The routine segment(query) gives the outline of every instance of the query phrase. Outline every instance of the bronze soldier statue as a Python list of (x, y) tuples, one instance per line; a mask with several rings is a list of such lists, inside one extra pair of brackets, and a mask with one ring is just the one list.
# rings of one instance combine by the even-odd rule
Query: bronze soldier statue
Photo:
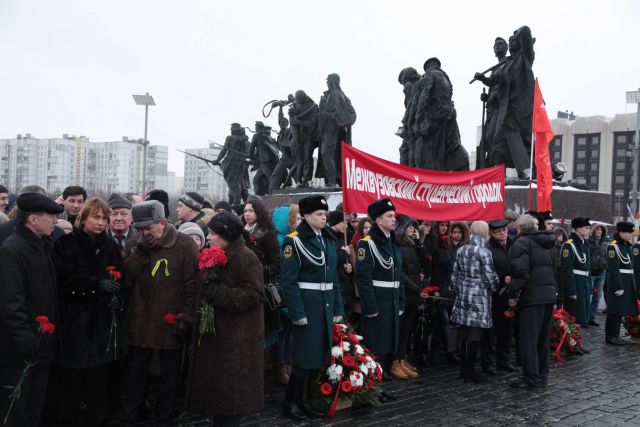
[(493, 77), (498, 75), (508, 59), (507, 55), (508, 49), (507, 41), (501, 37), (497, 37), (494, 42), (493, 50), (498, 62), (491, 70), (491, 75), (487, 78), (482, 77), (474, 79), (482, 81), (485, 85), (489, 86), (488, 94), (484, 92), (481, 95), (481, 100), (486, 111), (486, 120), (483, 124), (482, 141), (481, 139), (480, 148), (477, 153), (477, 164), (481, 167), (494, 164), (491, 159), (495, 158), (495, 141), (496, 121), (498, 109), (497, 91), (495, 86)]
[(249, 149), (249, 158), (257, 171), (253, 179), (254, 194), (261, 196), (267, 194), (270, 187), (270, 178), (279, 160), (279, 153), (274, 140), (270, 135), (272, 127), (265, 126), (263, 122), (257, 121), (255, 124), (255, 133), (252, 139)]
[(229, 189), (229, 203), (234, 204), (239, 204), (247, 200), (250, 186), (248, 172), (248, 138), (243, 127), (237, 123), (231, 123), (231, 135), (227, 136), (224, 145), (213, 165), (220, 165), (223, 172), (223, 175)]
[(400, 164), (415, 167), (415, 161), (413, 157), (415, 141), (415, 137), (407, 123), (410, 111), (410, 104), (412, 99), (415, 94), (415, 83), (420, 80), (421, 76), (414, 67), (407, 67), (402, 70), (398, 78), (399, 83), (403, 86), (403, 90), (405, 97), (404, 103), (405, 107), (405, 113), (402, 120), (402, 129), (399, 135), (402, 139), (402, 143), (399, 150), (400, 154)]
[(269, 193), (273, 193), (273, 191), (282, 188), (286, 188), (291, 186), (291, 178), (287, 179), (289, 170), (293, 165), (293, 161), (294, 155), (292, 151), (291, 136), (291, 130), (288, 119), (284, 115), (282, 111), (283, 107), (282, 104), (279, 108), (278, 119), (280, 130), (276, 142), (277, 146), (281, 153), (281, 157), (272, 173), (270, 178)]
[(309, 180), (311, 181), (313, 173), (313, 151), (318, 145), (318, 105), (302, 90), (295, 91), (294, 101), (289, 111), (289, 115), (291, 127), (291, 136), (292, 152), (294, 155), (294, 159), (292, 168), (287, 179), (291, 177), (296, 181), (298, 188), (308, 187)]
[[(327, 81), (328, 90), (322, 95), (319, 106), (320, 152), (318, 156), (318, 169), (315, 177), (324, 177), (326, 186), (333, 189), (341, 180), (341, 140), (351, 145), (351, 126), (355, 123), (357, 115), (349, 99), (340, 88), (340, 78), (338, 74), (328, 74)], [(324, 174), (321, 170), (324, 165)]]
[(420, 80), (415, 83), (415, 95), (411, 101), (410, 111), (407, 123), (416, 137), (414, 155), (416, 167), (433, 170), (439, 170), (456, 171), (469, 170), (469, 160), (467, 152), (461, 144), (455, 109), (452, 99), (452, 85), (448, 76), (441, 68), (441, 64), (438, 58), (429, 58), (424, 65), (424, 74)]
[(531, 140), (534, 86), (535, 82), (532, 70), (532, 66), (535, 56), (533, 48), (535, 41), (528, 26), (523, 26), (515, 31), (509, 39), (509, 48), (510, 56), (502, 68), (496, 69), (490, 77), (486, 77), (481, 73), (476, 73), (475, 78), (490, 86), (496, 91), (497, 105), (494, 136), (492, 152), (488, 153), (488, 165), (504, 164), (508, 167), (516, 168), (519, 178), (528, 179), (531, 173), (529, 166), (529, 155), (531, 148)]

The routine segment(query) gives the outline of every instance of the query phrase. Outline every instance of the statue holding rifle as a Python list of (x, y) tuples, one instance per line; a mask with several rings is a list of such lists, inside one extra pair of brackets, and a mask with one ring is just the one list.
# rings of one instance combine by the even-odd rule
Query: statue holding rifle
[(246, 135), (244, 129), (238, 122), (231, 124), (231, 134), (226, 139), (217, 159), (211, 163), (215, 165), (220, 165), (223, 172), (223, 175), (229, 189), (229, 201), (232, 205), (236, 204), (240, 204), (248, 199), (250, 184), (248, 170), (249, 165), (248, 154), (249, 139)]
[[(533, 75), (532, 66), (535, 56), (533, 48), (535, 41), (528, 26), (523, 26), (515, 31), (509, 39), (509, 49), (510, 55), (504, 62), (500, 63), (483, 73), (476, 73), (472, 81), (479, 80), (491, 88), (497, 102), (491, 130), (487, 127), (486, 136), (491, 139), (486, 154), (487, 166), (504, 164), (508, 167), (516, 168), (519, 178), (528, 179), (531, 174), (529, 163), (529, 156), (531, 148), (531, 138), (533, 107), (533, 98), (535, 81)], [(489, 77), (483, 75), (489, 71), (493, 71)]]

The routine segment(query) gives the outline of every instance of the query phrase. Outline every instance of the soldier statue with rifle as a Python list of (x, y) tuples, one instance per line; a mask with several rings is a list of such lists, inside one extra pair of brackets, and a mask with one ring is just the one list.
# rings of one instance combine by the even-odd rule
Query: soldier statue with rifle
[(253, 179), (254, 194), (262, 196), (269, 192), (270, 184), (270, 178), (279, 160), (279, 153), (274, 140), (270, 135), (272, 128), (260, 121), (255, 122), (255, 133), (252, 139), (249, 149), (249, 158), (257, 171)]
[[(488, 95), (484, 88), (480, 98), (483, 104), (482, 134), (480, 142), (476, 152), (476, 169), (482, 168), (488, 165), (490, 161), (494, 156), (495, 145), (494, 140), (496, 128), (496, 123), (498, 107), (497, 90), (496, 86), (489, 86)], [(482, 73), (483, 77), (488, 72), (492, 73), (485, 84), (491, 81), (491, 76), (500, 72), (508, 59), (506, 55), (508, 51), (508, 46), (506, 40), (498, 36), (495, 40), (493, 48), (495, 55), (499, 63)], [(475, 78), (471, 83), (476, 80)]]
[(217, 158), (212, 164), (221, 166), (225, 180), (229, 189), (229, 202), (232, 204), (239, 204), (246, 201), (248, 197), (250, 185), (248, 171), (248, 145), (249, 140), (245, 133), (244, 127), (237, 123), (231, 123), (231, 135), (227, 136), (224, 145)]

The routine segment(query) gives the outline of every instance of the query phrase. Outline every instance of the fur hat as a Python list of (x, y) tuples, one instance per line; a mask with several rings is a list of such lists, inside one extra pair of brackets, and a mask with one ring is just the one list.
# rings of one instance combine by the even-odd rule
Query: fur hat
[(306, 214), (310, 214), (318, 210), (323, 210), (328, 211), (329, 209), (328, 204), (324, 196), (309, 196), (299, 200), (298, 205), (299, 205), (300, 215), (303, 216)]
[(571, 220), (571, 226), (574, 230), (581, 227), (586, 227), (584, 226), (590, 227), (590, 222), (589, 218), (583, 217), (576, 217)]
[(163, 219), (166, 219), (164, 207), (159, 201), (155, 200), (144, 201), (133, 206), (131, 212), (133, 220), (133, 227), (140, 229), (146, 227)]
[(390, 198), (385, 198), (383, 199), (377, 200), (368, 206), (368, 209), (367, 209), (369, 217), (375, 222), (376, 218), (389, 211), (395, 211), (396, 209)]
[(616, 230), (619, 232), (627, 232), (632, 233), (634, 230), (634, 223), (625, 221), (621, 221), (616, 224)]

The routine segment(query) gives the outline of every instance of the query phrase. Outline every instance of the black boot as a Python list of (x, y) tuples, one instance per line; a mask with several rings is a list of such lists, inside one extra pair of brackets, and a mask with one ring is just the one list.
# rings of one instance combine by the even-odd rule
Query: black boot
[(296, 420), (306, 420), (307, 418), (302, 408), (300, 408), (298, 403), (303, 395), (304, 391), (305, 378), (293, 375), (292, 375), (287, 386), (284, 405), (283, 403), (282, 416)]
[(619, 345), (619, 335), (621, 320), (621, 316), (616, 316), (608, 315), (606, 318), (605, 327), (605, 331), (606, 341), (608, 344)]
[(466, 381), (468, 376), (467, 361), (467, 343), (466, 341), (462, 341), (460, 347), (459, 353), (460, 363), (460, 370), (459, 379), (462, 379)]
[(475, 371), (475, 367), (477, 355), (479, 347), (479, 342), (477, 341), (467, 343), (467, 348), (466, 365), (467, 367), (466, 372), (467, 378), (465, 378), (465, 382), (482, 383), (487, 382), (487, 377)]

